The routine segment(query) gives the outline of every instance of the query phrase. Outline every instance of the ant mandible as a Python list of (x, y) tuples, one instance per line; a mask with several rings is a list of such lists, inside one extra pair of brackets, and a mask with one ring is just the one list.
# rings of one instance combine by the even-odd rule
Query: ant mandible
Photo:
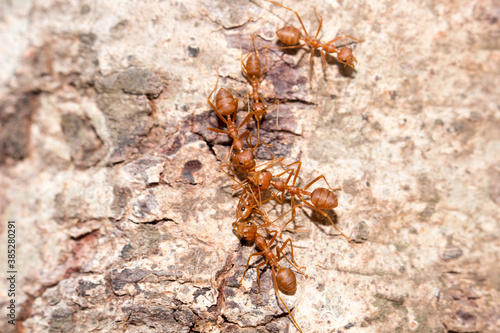
[[(323, 22), (323, 18), (317, 11), (314, 6), (313, 9), (316, 15), (320, 17), (320, 23), (316, 34), (314, 38), (310, 37), (299, 14), (295, 11), (271, 0), (265, 0), (267, 1), (295, 13), (305, 33), (305, 36), (301, 36), (299, 29), (291, 26), (286, 26), (277, 30), (276, 33), (280, 41), (289, 46), (278, 48), (281, 49), (300, 48), (307, 45), (311, 47), (310, 64), (310, 73), (309, 80), (311, 88), (312, 86), (312, 66), (313, 56), (316, 49), (319, 49), (322, 59), (324, 70), (326, 67), (326, 61), (324, 52), (330, 53), (337, 53), (338, 61), (354, 69), (355, 67), (354, 62), (358, 62), (352, 53), (352, 49), (343, 46), (339, 51), (333, 44), (335, 42), (343, 38), (349, 38), (357, 42), (361, 42), (364, 40), (360, 40), (349, 35), (343, 35), (323, 44), (318, 40), (318, 36), (322, 27)], [(300, 40), (302, 40), (306, 43), (297, 45)]]

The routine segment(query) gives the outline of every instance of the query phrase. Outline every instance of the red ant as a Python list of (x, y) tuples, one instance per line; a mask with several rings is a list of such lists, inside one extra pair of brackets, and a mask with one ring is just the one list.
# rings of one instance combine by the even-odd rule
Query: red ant
[[(241, 183), (233, 178), (238, 184), (238, 185), (232, 189), (237, 189), (238, 186), (243, 189), (243, 192), (238, 203), (236, 211), (237, 221), (241, 219), (246, 219), (254, 209), (261, 215), (263, 215), (260, 206), (274, 197), (278, 202), (282, 202), (273, 192), (269, 191), (270, 182), (272, 181), (273, 176), (271, 172), (266, 169), (276, 164), (284, 165), (280, 162), (284, 161), (284, 157), (279, 158), (271, 160), (271, 161), (259, 166), (246, 169), (246, 173), (247, 179)], [(262, 202), (261, 195), (263, 190), (268, 190), (271, 195), (271, 197), (263, 201)], [(289, 169), (284, 173), (289, 172), (293, 173), (293, 169)], [(265, 167), (261, 170), (256, 170), (257, 168), (261, 168)], [(258, 199), (257, 197), (255, 193), (258, 193)], [(250, 183), (253, 185), (246, 185)]]
[[(267, 216), (266, 212), (262, 209), (262, 204), (274, 198), (278, 201), (279, 200), (274, 193), (269, 191), (272, 196), (262, 201), (261, 194), (261, 189), (256, 186), (252, 187), (243, 185), (243, 192), (237, 205), (236, 212), (236, 222), (248, 218), (253, 211), (266, 218)], [(279, 219), (291, 211), (291, 209), (280, 216), (277, 220)], [(258, 193), (259, 197), (254, 193)]]
[[(236, 127), (236, 119), (238, 100), (234, 98), (231, 92), (225, 88), (220, 88), (216, 95), (215, 101), (216, 105), (213, 104), (210, 99), (217, 87), (219, 78), (217, 77), (216, 85), (207, 100), (208, 103), (215, 112), (221, 121), (225, 123), (227, 127), (227, 130), (222, 130), (215, 128), (209, 128), (207, 129), (215, 132), (228, 134), (228, 136), (234, 140), (230, 150), (229, 156), (231, 156), (232, 150), (242, 151), (244, 147), (242, 140), (250, 134), (249, 131), (245, 131), (240, 137), (239, 132), (240, 128), (249, 120), (250, 116), (248, 116), (242, 121), (238, 127)], [(227, 119), (223, 117), (227, 115)], [(233, 120), (231, 117), (233, 114)]]
[[(259, 123), (267, 111), (267, 106), (264, 100), (258, 91), (259, 85), (262, 81), (267, 69), (267, 56), (266, 59), (266, 64), (261, 73), (261, 64), (255, 39), (255, 37), (252, 33), (252, 37), (255, 53), (248, 53), (245, 58), (241, 57), (241, 65), (243, 74), (252, 86), (252, 92), (248, 94), (247, 99), (248, 103), (252, 102), (251, 106), (252, 110), (251, 112), (256, 120), (258, 133), (260, 133), (260, 127)], [(279, 131), (278, 124), (277, 126)]]
[[(307, 277), (301, 270), (298, 265), (295, 261), (293, 253), (293, 245), (291, 239), (287, 239), (281, 247), (276, 247), (276, 255), (272, 252), (271, 248), (276, 239), (278, 232), (265, 229), (268, 234), (273, 236), (267, 244), (265, 237), (257, 233), (258, 226), (251, 222), (234, 222), (233, 229), (238, 236), (246, 241), (255, 242), (257, 247), (261, 252), (254, 253), (249, 256), (243, 275), (240, 281), (241, 284), (247, 271), (252, 257), (262, 255), (266, 260), (256, 266), (258, 287), (258, 300), (260, 293), (260, 268), (266, 264), (270, 265), (272, 272), (273, 282), (276, 294), (288, 312), (292, 320), (300, 332), (303, 332), (286, 305), (280, 295), (278, 289), (287, 294), (294, 294), (297, 289), (297, 282), (295, 274), (290, 268), (283, 268), (278, 264), (283, 258), (299, 272)], [(291, 256), (293, 263), (283, 254), (283, 250), (288, 243), (290, 244)], [(266, 225), (270, 223), (269, 221)]]
[[(295, 186), (302, 162), (298, 161), (283, 167), (289, 167), (295, 164), (299, 164), (296, 170), (290, 168), (275, 176), (270, 171), (264, 170), (259, 173), (255, 173), (250, 180), (258, 187), (259, 191), (268, 189), (271, 185), (282, 194), (280, 199), (273, 193), (272, 195), (278, 202), (283, 203), (286, 190), (291, 195), (292, 214), (292, 218), (285, 224), (280, 233), (280, 237), (288, 224), (293, 221), (296, 215), (296, 209), (305, 205), (309, 207), (327, 218), (335, 228), (339, 232), (350, 241), (350, 238), (337, 228), (329, 216), (323, 210), (335, 209), (338, 205), (338, 200), (333, 191), (340, 190), (340, 187), (332, 189), (328, 183), (325, 176), (321, 175), (317, 177), (310, 182), (302, 189)], [(324, 179), (329, 188), (317, 188), (311, 192), (306, 190), (320, 179)], [(294, 196), (303, 202), (301, 205), (295, 206)], [(289, 172), (286, 182), (279, 178)], [(311, 204), (302, 197), (310, 196)], [(291, 186), (289, 183), (292, 176), (294, 176)], [(244, 207), (251, 210), (251, 205)], [(273, 178), (279, 179), (275, 180)]]
[[(313, 9), (316, 15), (320, 17), (320, 23), (316, 34), (314, 38), (310, 37), (299, 15), (296, 11), (270, 0), (265, 0), (267, 1), (295, 13), (305, 33), (305, 36), (301, 36), (299, 29), (291, 26), (286, 26), (276, 31), (277, 36), (281, 42), (290, 46), (278, 48), (281, 49), (300, 48), (307, 45), (311, 47), (310, 66), (310, 74), (309, 81), (312, 88), (312, 64), (314, 51), (319, 48), (322, 59), (324, 70), (326, 67), (326, 61), (324, 52), (330, 53), (338, 53), (338, 61), (354, 69), (355, 67), (354, 62), (358, 62), (352, 53), (352, 49), (343, 46), (339, 51), (333, 44), (335, 42), (343, 38), (349, 38), (357, 42), (361, 42), (364, 40), (360, 40), (349, 35), (344, 35), (336, 38), (324, 44), (319, 41), (318, 38), (323, 22), (323, 18), (316, 10), (314, 6)], [(300, 40), (302, 40), (306, 43), (297, 45)]]
[[(256, 173), (256, 168), (269, 167), (276, 163), (280, 163), (285, 159), (283, 157), (276, 159), (274, 158), (270, 161), (260, 165), (256, 167), (256, 162), (254, 156), (254, 151), (257, 147), (260, 142), (268, 146), (273, 147), (259, 139), (259, 141), (256, 146), (250, 148), (246, 148), (239, 152), (234, 153), (232, 156), (232, 166), (236, 169), (242, 172), (248, 176), (248, 175)], [(241, 182), (237, 180), (234, 176), (224, 170), (224, 168), (231, 169), (231, 165), (229, 162), (225, 165), (222, 165), (221, 168), (224, 172), (238, 184), (232, 189), (236, 189), (238, 185), (245, 193), (246, 190), (245, 184), (249, 181), (247, 180)], [(251, 202), (251, 198), (245, 196), (244, 192), (240, 199), (240, 203), (245, 201)], [(260, 189), (257, 189), (259, 194), (259, 201), (260, 203), (261, 194)], [(257, 204), (249, 204), (254, 208)], [(251, 147), (251, 142), (249, 144)]]
[[(260, 202), (261, 195), (261, 191), (268, 188), (262, 188), (261, 183), (266, 181), (267, 177), (270, 172), (266, 170), (276, 164), (282, 165), (282, 161), (284, 160), (284, 157), (276, 158), (272, 157), (272, 160), (258, 166), (252, 165), (249, 161), (249, 157), (247, 158), (242, 154), (235, 154), (235, 159), (234, 157), (233, 162), (238, 162), (241, 170), (245, 172), (247, 179), (243, 183), (237, 182), (240, 187), (245, 190), (244, 184), (249, 183), (256, 184), (254, 192), (258, 192), (259, 202)], [(269, 193), (274, 196), (272, 192)], [(256, 170), (261, 169), (263, 170)]]
[[(333, 222), (327, 213), (323, 211), (332, 209), (338, 207), (338, 200), (333, 191), (342, 189), (339, 187), (332, 189), (328, 183), (325, 176), (321, 175), (317, 177), (310, 182), (302, 189), (295, 186), (302, 162), (298, 161), (287, 165), (287, 168), (297, 163), (298, 165), (297, 169), (289, 174), (286, 182), (284, 182), (280, 179), (276, 180), (272, 180), (268, 183), (271, 185), (277, 190), (282, 193), (281, 200), (281, 204), (284, 200), (285, 191), (288, 191), (291, 197), (292, 211), (292, 217), (283, 227), (280, 234), (284, 231), (286, 227), (296, 216), (296, 209), (300, 206), (295, 206), (294, 197), (296, 196), (303, 204), (309, 207), (327, 218), (335, 228), (339, 232), (350, 242), (350, 238), (343, 233)], [(311, 192), (306, 190), (316, 182), (323, 178), (329, 188), (317, 188)], [(303, 198), (303, 195), (310, 196), (311, 204)], [(293, 174), (294, 176), (292, 185), (288, 185), (288, 184)], [(278, 177), (290, 171), (287, 170), (275, 177)]]
[[(215, 128), (209, 128), (207, 129), (219, 133), (224, 133), (234, 140), (233, 141), (228, 155), (227, 164), (229, 164), (229, 160), (232, 155), (233, 149), (244, 156), (239, 159), (247, 161), (249, 153), (244, 148), (243, 139), (246, 139), (247, 144), (251, 146), (251, 142), (249, 142), (249, 136), (256, 138), (260, 142), (269, 145), (253, 135), (247, 130), (242, 135), (238, 134), (241, 127), (249, 121), (251, 114), (248, 114), (238, 127), (236, 127), (236, 120), (238, 99), (235, 99), (230, 91), (224, 88), (220, 88), (216, 95), (215, 101), (216, 105), (213, 104), (210, 99), (217, 87), (218, 81), (218, 76), (217, 78), (216, 85), (207, 100), (208, 103), (215, 112), (221, 121), (225, 123), (227, 127), (227, 130), (222, 130)], [(253, 160), (253, 153), (251, 153), (251, 160)], [(254, 149), (258, 146), (258, 142), (254, 148)], [(223, 116), (227, 116), (227, 119)]]

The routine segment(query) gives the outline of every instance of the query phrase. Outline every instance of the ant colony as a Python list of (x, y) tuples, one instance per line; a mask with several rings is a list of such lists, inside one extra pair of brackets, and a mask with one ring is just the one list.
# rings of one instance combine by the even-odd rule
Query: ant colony
[[(305, 267), (299, 266), (295, 260), (292, 240), (288, 238), (280, 245), (276, 245), (274, 253), (272, 247), (278, 239), (282, 240), (283, 233), (295, 218), (297, 209), (304, 207), (311, 209), (327, 218), (336, 230), (350, 242), (350, 238), (337, 228), (326, 211), (338, 207), (338, 201), (334, 191), (341, 191), (340, 187), (331, 188), (324, 175), (319, 175), (302, 188), (295, 185), (303, 162), (284, 163), (284, 157), (275, 158), (258, 166), (253, 154), (260, 144), (270, 147), (272, 146), (260, 139), (260, 121), (265, 117), (268, 106), (258, 89), (267, 72), (267, 57), (263, 69), (254, 34), (252, 37), (254, 52), (241, 57), (241, 71), (252, 88), (244, 99), (248, 111), (245, 118), (237, 126), (238, 101), (228, 89), (220, 88), (215, 95), (215, 99), (212, 103), (212, 97), (217, 89), (218, 79), (207, 101), (210, 106), (225, 126), (225, 129), (207, 128), (214, 132), (228, 135), (232, 141), (227, 158), (220, 167), (235, 182), (233, 188), (241, 193), (236, 209), (236, 220), (232, 225), (235, 234), (243, 240), (254, 243), (259, 251), (250, 255), (240, 282), (242, 282), (253, 257), (263, 256), (264, 260), (256, 266), (258, 283), (260, 295), (260, 268), (266, 265), (270, 265), (274, 288), (278, 298), (287, 311), (298, 330), (302, 330), (280, 295), (280, 291), (286, 294), (294, 294), (297, 289), (297, 279), (294, 270), (307, 277), (303, 271)], [(345, 37), (357, 42), (363, 41), (348, 35), (343, 35), (325, 43), (317, 40), (324, 20), (313, 6), (313, 10), (320, 19), (319, 27), (314, 38), (310, 36), (297, 12), (273, 1), (264, 0), (294, 13), (299, 21), (304, 33), (292, 26), (286, 26), (276, 31), (279, 41), (287, 46), (274, 48), (277, 49), (310, 47), (311, 51), (309, 83), (312, 88), (312, 62), (315, 51), (319, 49), (324, 67), (326, 67), (325, 52), (329, 54), (336, 53), (339, 62), (352, 68), (357, 61), (349, 47), (336, 48), (333, 43)], [(288, 194), (290, 198), (291, 208), (272, 222), (266, 212), (265, 203), (274, 200), (282, 205)], [(247, 130), (243, 131), (243, 126), (249, 123), (253, 116), (258, 130), (255, 136)], [(328, 187), (313, 187), (322, 178)], [(255, 215), (259, 216), (259, 223), (253, 222), (251, 218)], [(281, 266), (283, 258), (292, 268)], [(275, 167), (281, 167), (283, 171), (277, 172), (270, 171)], [(290, 258), (285, 255), (284, 250), (289, 246)], [(283, 224), (278, 226), (277, 222), (284, 219)], [(291, 212), (291, 218), (283, 219)], [(252, 138), (257, 142), (252, 145)]]

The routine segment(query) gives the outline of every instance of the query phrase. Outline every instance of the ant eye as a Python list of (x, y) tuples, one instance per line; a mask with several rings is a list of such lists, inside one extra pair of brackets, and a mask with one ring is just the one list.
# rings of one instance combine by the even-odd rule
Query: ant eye
[(253, 224), (251, 222), (247, 222), (247, 226), (251, 226)]
[(344, 59), (343, 58), (343, 62), (346, 62), (348, 60)]
[(246, 208), (243, 206), (242, 208), (241, 206), (241, 211), (245, 211)]
[(243, 164), (241, 160), (239, 163), (240, 165)]

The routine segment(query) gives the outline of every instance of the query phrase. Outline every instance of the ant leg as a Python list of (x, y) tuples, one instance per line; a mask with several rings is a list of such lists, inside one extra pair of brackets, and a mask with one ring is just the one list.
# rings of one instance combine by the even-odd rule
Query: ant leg
[(322, 58), (323, 66), (323, 70), (325, 70), (327, 66), (326, 60), (325, 58), (324, 51), (322, 50), (320, 50), (320, 53)]
[(257, 137), (260, 141), (260, 121), (258, 120), (256, 115), (255, 114), (254, 112), (254, 117), (256, 121), (257, 125)]
[(280, 50), (287, 49), (292, 49), (301, 48), (305, 46), (307, 46), (307, 44), (300, 44), (296, 45), (287, 46), (279, 47), (270, 47), (266, 46), (267, 49), (276, 49)]
[(298, 162), (295, 162), (288, 166), (294, 165), (292, 164), (297, 163), (298, 165), (296, 171), (295, 169), (295, 174), (294, 179), (292, 185), (293, 186), (295, 186), (297, 178), (301, 168), (301, 163), (302, 165), (301, 161), (296, 161)]
[[(287, 165), (284, 165), (284, 167), (291, 167), (293, 165), (298, 164), (298, 165), (297, 169), (293, 172), (295, 174), (294, 179), (292, 185), (293, 186), (295, 186), (296, 180), (298, 175), (300, 171), (302, 162), (301, 161), (297, 161)], [(289, 170), (294, 170), (292, 169), (291, 169)], [(288, 185), (288, 180), (287, 183)]]
[[(304, 270), (306, 267), (299, 266), (296, 262), (294, 258), (293, 249), (293, 244), (291, 239), (289, 237), (283, 244), (281, 247), (277, 248), (278, 260), (280, 257), (280, 252), (282, 256), (286, 260), (298, 271), (305, 276), (308, 277), (308, 275), (302, 272), (301, 269)], [(293, 263), (285, 256), (283, 251), (288, 242), (289, 244), (290, 242), (291, 256)]]
[[(233, 185), (231, 189), (234, 191), (238, 190), (238, 187), (242, 188), (243, 194), (247, 192), (245, 185), (249, 183), (249, 181), (247, 178), (246, 180), (240, 183), (239, 181), (237, 185)], [(222, 165), (221, 168), (223, 167)]]
[(276, 159), (272, 156), (273, 159), (272, 160), (261, 165), (259, 165), (259, 168), (263, 167), (264, 168), (263, 170), (271, 167), (276, 164), (280, 163), (286, 158), (284, 157), (280, 157)]
[(216, 84), (215, 86), (208, 98), (207, 101), (211, 107), (216, 113), (219, 118), (227, 125), (228, 122), (227, 121), (219, 112), (215, 106), (210, 100), (217, 87), (219, 78), (219, 74), (217, 69), (216, 68), (217, 78)]
[[(282, 173), (277, 176), (277, 177), (281, 176), (281, 175), (291, 171), (291, 172), (288, 177), (285, 183), (285, 187), (289, 185), (288, 184), (292, 175), (293, 175), (293, 169), (289, 169)], [(283, 188), (281, 199), (282, 203), (284, 200), (285, 192), (286, 188)], [(292, 197), (292, 204), (293, 202), (293, 195)]]
[[(271, 266), (273, 279), (274, 289), (275, 287), (275, 292), (277, 296), (281, 302), (288, 312), (292, 320), (296, 326), (298, 330), (302, 333), (304, 333), (303, 332), (298, 324), (295, 320), (293, 316), (288, 308), (282, 299), (279, 293), (279, 291), (276, 279), (276, 274), (274, 268), (274, 266)], [(270, 0), (266, 0), (268, 1)]]
[[(261, 206), (263, 206), (261, 205), (267, 201), (262, 202), (262, 193), (261, 188), (257, 186), (258, 198), (258, 202), (252, 189), (250, 188), (251, 193), (254, 198), (256, 205)], [(263, 214), (260, 215), (267, 215), (267, 213)], [(256, 204), (259, 203), (261, 204)], [(256, 210), (259, 211), (261, 210)]]
[(291, 9), (280, 4), (270, 0), (265, 0), (267, 1), (274, 4), (279, 6), (283, 8), (293, 12), (297, 17), (299, 20), (301, 25), (304, 30), (306, 38), (307, 36), (308, 38), (308, 33), (303, 23), (299, 14), (295, 11)]
[[(267, 199), (260, 203), (262, 204), (271, 200), (274, 198), (278, 203), (282, 204), (283, 202), (283, 200), (280, 200), (280, 199), (274, 192), (269, 189), (265, 189), (270, 193), (271, 197)], [(280, 192), (279, 190), (278, 192)]]
[[(290, 209), (284, 213), (274, 220), (275, 221), (270, 222), (270, 224), (273, 224), (287, 214), (294, 209)], [(305, 205), (301, 204), (295, 208), (299, 208)], [(280, 203), (283, 203), (281, 202), (277, 201)], [(279, 237), (281, 238), (281, 234)], [(276, 198), (277, 200), (279, 199), (277, 198)]]
[[(296, 162), (291, 162), (293, 163), (283, 165), (284, 167), (288, 167), (296, 164), (301, 164), (301, 161), (294, 161)], [(298, 168), (299, 171), (300, 167), (300, 165)]]
[(243, 55), (241, 45), (241, 41), (239, 41), (240, 50), (240, 54), (241, 68), (244, 75), (248, 80), (248, 74), (246, 70), (246, 67), (244, 62), (247, 58), (249, 54), (248, 52), (245, 56), (244, 58)]
[[(294, 201), (294, 196), (291, 196), (291, 201), (292, 209), (291, 207), (292, 213), (292, 218), (288, 221), (285, 224), (280, 231), (279, 236), (281, 238), (282, 238), (282, 234), (286, 228), (286, 226), (294, 220), (296, 216), (296, 209)], [(300, 206), (299, 204), (298, 208)]]
[(228, 173), (230, 172), (226, 172), (224, 169), (224, 168), (228, 168), (229, 171), (230, 167), (229, 164), (224, 164), (219, 166), (221, 170), (240, 186), (243, 187), (244, 187), (244, 184), (243, 184), (239, 181), (233, 176)]
[(316, 48), (311, 48), (310, 65), (310, 73), (309, 80), (311, 89), (312, 87), (312, 82), (313, 66), (313, 57), (315, 49)]
[(258, 140), (258, 144), (253, 148), (256, 148), (257, 147), (259, 143), (261, 143), (267, 146), (272, 148), (274, 146), (272, 145), (267, 143), (259, 138), (252, 134), (250, 135)]
[(260, 279), (260, 267), (261, 267), (268, 263), (267, 259), (266, 261), (262, 263), (257, 265), (256, 267), (257, 273), (258, 291), (257, 298), (259, 305), (260, 303), (260, 292), (261, 288)]
[[(274, 192), (270, 191), (269, 191), (272, 196), (279, 204), (283, 204), (284, 201), (277, 196)], [(280, 218), (285, 215), (284, 213), (281, 217), (280, 215)], [(276, 222), (279, 218), (275, 220)]]
[[(292, 168), (288, 168), (290, 169), (287, 169), (283, 172), (275, 176), (274, 177), (278, 178), (287, 173), (290, 173), (290, 171), (293, 175), (294, 171)], [(285, 166), (287, 165), (283, 165), (281, 166)]]
[(208, 100), (210, 100), (217, 87), (218, 83), (219, 77), (218, 69), (216, 67), (217, 78), (215, 86), (208, 98)]
[(266, 73), (268, 65), (267, 60), (267, 54), (265, 54), (265, 66), (261, 74), (259, 79), (260, 79), (259, 83), (261, 83), (262, 82), (264, 78), (264, 74)]
[(299, 169), (300, 171), (300, 168), (301, 162), (299, 161), (286, 165), (283, 166), (287, 167), (291, 166), (298, 163), (299, 163), (299, 165), (298, 169), (294, 171), (292, 168), (291, 168), (287, 170), (283, 173), (282, 174), (286, 173), (287, 172), (291, 171), (291, 172), (287, 179), (286, 184), (288, 185), (289, 182), (292, 175), (296, 174)]
[(337, 41), (344, 38), (349, 38), (357, 42), (362, 42), (365, 40), (360, 40), (349, 35), (343, 35), (341, 36), (336, 38), (330, 41), (323, 45), (328, 45)]
[(244, 124), (248, 122), (251, 117), (251, 113), (248, 113), (244, 120), (243, 120), (237, 128), (238, 131)]
[(339, 187), (332, 189), (327, 181), (326, 177), (323, 175), (321, 175), (317, 177), (304, 187), (304, 190), (308, 190), (306, 189), (308, 188), (320, 179), (323, 178), (325, 181), (328, 187), (331, 191), (341, 190), (341, 188)]
[(257, 58), (259, 61), (260, 62), (258, 51), (258, 49), (256, 43), (255, 36), (252, 32), (251, 37), (253, 42), (254, 48), (254, 50), (256, 54)]
[(276, 231), (269, 231), (267, 232), (271, 234), (272, 233), (273, 233), (273, 237), (271, 239), (268, 244), (269, 249), (270, 248), (276, 239), (276, 238), (278, 234), (278, 232)]
[[(239, 99), (237, 97), (235, 100), (235, 109), (233, 113), (233, 120), (232, 118), (233, 123), (236, 123), (236, 119), (238, 108)], [(230, 117), (229, 115), (228, 117)]]
[[(270, 192), (267, 188), (267, 190), (271, 195), (271, 197), (270, 197), (260, 203), (263, 204), (273, 199), (273, 198), (276, 199), (277, 199), (276, 195), (271, 191)], [(274, 224), (274, 221), (273, 222)]]
[[(257, 192), (257, 198), (254, 192), (254, 189), (249, 185), (248, 187), (250, 194), (253, 198), (256, 206), (261, 206), (261, 204), (259, 205), (258, 203), (262, 203), (262, 194), (259, 187), (257, 187), (255, 188)], [(258, 214), (262, 213), (260, 210), (256, 209), (254, 209), (260, 213)], [(260, 214), (262, 215), (264, 214)]]
[(323, 211), (319, 209), (310, 203), (306, 201), (302, 198), (300, 198), (304, 203), (312, 209), (316, 211), (327, 218), (329, 218), (328, 219), (338, 232), (339, 232), (349, 241), (351, 241), (351, 239), (347, 236), (336, 226), (328, 215)]
[(253, 149), (256, 149), (259, 143), (261, 143), (269, 147), (274, 147), (271, 145), (266, 143), (254, 135), (252, 134), (247, 130), (239, 137), (241, 140), (245, 139), (247, 143), (250, 147), (252, 147), (251, 138), (252, 137), (256, 138), (258, 142), (256, 146), (253, 147)]
[(207, 101), (213, 110), (222, 121), (227, 125), (228, 123), (227, 119), (224, 118), (219, 112), (213, 103), (208, 99)]
[(248, 267), (250, 263), (251, 258), (255, 256), (263, 255), (265, 253), (263, 252), (257, 252), (259, 253), (254, 253), (250, 255), (248, 259), (247, 264), (243, 273), (243, 275), (241, 279), (240, 280), (240, 284), (242, 284), (242, 282), (246, 273), (246, 272), (248, 269)]
[[(259, 62), (260, 64), (260, 60), (258, 50), (256, 43), (255, 37), (253, 33), (252, 36), (251, 34), (252, 38), (254, 47), (254, 49), (257, 59)], [(266, 65), (262, 73), (260, 74), (258, 79), (259, 83), (262, 81), (264, 74), (267, 69), (267, 56), (266, 59)]]
[(322, 27), (323, 22), (323, 18), (317, 11), (315, 7), (312, 7), (317, 16), (321, 17), (320, 18), (320, 22), (316, 35), (314, 39), (317, 39), (319, 34)]
[(207, 128), (208, 130), (219, 133), (224, 133), (229, 135), (229, 132), (224, 130), (222, 130), (215, 128), (209, 128), (211, 127)]
[(277, 130), (280, 131), (279, 124), (279, 101), (277, 103), (278, 107), (277, 108), (277, 118), (276, 122), (277, 126)]

